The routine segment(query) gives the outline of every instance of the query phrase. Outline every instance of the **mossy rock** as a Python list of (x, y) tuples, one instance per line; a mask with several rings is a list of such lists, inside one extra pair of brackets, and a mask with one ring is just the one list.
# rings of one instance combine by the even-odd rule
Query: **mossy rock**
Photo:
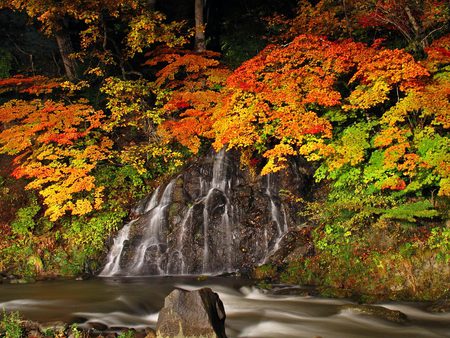
[(435, 313), (449, 313), (450, 311), (450, 299), (442, 299), (435, 302), (430, 306), (426, 309), (429, 311)]
[(372, 316), (385, 320), (396, 323), (403, 323), (407, 322), (408, 318), (405, 314), (401, 312), (396, 310), (392, 310), (381, 306), (367, 305), (348, 304), (341, 306), (341, 310), (349, 310), (355, 313)]

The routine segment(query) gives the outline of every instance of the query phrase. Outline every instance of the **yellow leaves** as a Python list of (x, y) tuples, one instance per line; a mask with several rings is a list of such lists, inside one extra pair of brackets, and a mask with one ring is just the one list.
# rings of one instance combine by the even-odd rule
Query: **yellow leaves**
[(446, 177), (446, 178), (441, 179), (440, 184), (439, 182), (440, 189), (438, 193), (439, 196), (445, 196), (450, 197), (450, 178)]
[(126, 39), (130, 56), (132, 56), (136, 53), (142, 52), (144, 48), (156, 43), (163, 43), (169, 47), (176, 47), (181, 46), (187, 43), (189, 38), (192, 34), (192, 32), (182, 35), (181, 31), (187, 23), (183, 22), (176, 22), (166, 23), (166, 16), (159, 12), (152, 11), (133, 17), (130, 23), (130, 30)]
[(345, 105), (343, 109), (368, 109), (379, 105), (387, 101), (390, 93), (396, 87), (401, 89), (404, 85), (422, 77), (429, 75), (428, 71), (416, 62), (411, 55), (401, 50), (382, 50), (377, 52), (372, 49), (367, 49), (364, 53), (367, 59), (359, 60), (358, 69), (351, 79), (349, 84), (359, 81), (360, 83), (350, 95), (348, 98), (349, 105)]
[(334, 150), (332, 151), (327, 159), (327, 163), (331, 172), (339, 169), (344, 165), (348, 164), (351, 166), (356, 166), (365, 160), (366, 151), (370, 148), (368, 130), (370, 130), (370, 126), (360, 123), (346, 129), (341, 137), (333, 146)]
[(92, 172), (96, 167), (98, 162), (108, 157), (112, 143), (107, 137), (97, 137), (95, 130), (100, 126), (104, 117), (103, 112), (94, 110), (91, 106), (80, 104), (65, 105), (61, 102), (34, 100), (32, 101), (11, 101), (0, 107), (1, 119), (5, 127), (0, 133), (0, 152), (17, 155), (14, 162), (17, 166), (12, 174), (16, 177), (24, 177), (30, 179), (26, 189), (38, 190), (43, 199), (43, 203), (47, 206), (46, 213), (52, 221), (56, 220), (67, 212), (78, 214), (90, 212), (93, 206), (91, 199), (82, 195), (96, 195), (95, 205), (98, 209), (101, 203), (101, 187), (97, 187)]
[(160, 144), (152, 143), (136, 145), (131, 144), (125, 147), (118, 155), (121, 162), (130, 165), (136, 169), (139, 174), (147, 173), (148, 169), (153, 170), (157, 164), (156, 162), (160, 161), (168, 165), (170, 163), (175, 167), (182, 165), (182, 154), (172, 150), (164, 143)]
[(265, 175), (270, 173), (279, 171), (285, 167), (287, 163), (287, 157), (290, 155), (296, 155), (297, 153), (290, 144), (280, 143), (273, 148), (265, 152), (263, 156), (268, 159), (267, 163), (261, 171), (261, 175)]
[(135, 127), (147, 133), (147, 138), (154, 130), (156, 125), (160, 123), (162, 119), (159, 113), (151, 106), (151, 98), (153, 94), (154, 88), (150, 82), (143, 79), (132, 81), (112, 77), (106, 79), (101, 91), (106, 94), (108, 99), (106, 105), (111, 113), (108, 123), (102, 127), (109, 132), (115, 128), (131, 127)]
[(388, 99), (388, 95), (392, 89), (387, 83), (382, 80), (377, 80), (371, 86), (363, 85), (358, 85), (348, 98), (349, 104), (342, 107), (347, 110), (352, 109), (368, 109), (378, 105), (384, 102)]

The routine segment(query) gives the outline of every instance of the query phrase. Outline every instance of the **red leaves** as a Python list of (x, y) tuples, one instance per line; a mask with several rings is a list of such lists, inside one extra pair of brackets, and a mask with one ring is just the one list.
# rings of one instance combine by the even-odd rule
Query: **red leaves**
[(16, 75), (16, 76), (4, 79), (0, 79), (0, 93), (14, 90), (23, 93), (38, 95), (52, 92), (54, 88), (60, 87), (60, 83), (56, 82), (55, 81), (44, 76), (38, 76), (26, 77), (22, 75)]
[(96, 111), (90, 106), (83, 104), (77, 104), (65, 105), (60, 102), (36, 100), (28, 101), (8, 101), (0, 108), (0, 121), (5, 123), (5, 129), (0, 132), (0, 152), (16, 155), (14, 162), (17, 166), (11, 174), (17, 178), (24, 177), (30, 179), (27, 189), (35, 189), (39, 191), (47, 207), (46, 214), (54, 221), (69, 211), (75, 214), (83, 214), (92, 210), (94, 204), (79, 195), (85, 192), (95, 191), (97, 195), (101, 194), (102, 187), (96, 187), (94, 178), (91, 172), (98, 162), (106, 158), (111, 148), (111, 141), (106, 138), (98, 138), (93, 131), (101, 125), (104, 115), (102, 111)]
[(406, 184), (405, 181), (398, 177), (393, 177), (387, 180), (383, 183), (381, 188), (384, 190), (384, 189), (388, 189), (396, 191), (400, 191), (405, 189), (406, 188)]

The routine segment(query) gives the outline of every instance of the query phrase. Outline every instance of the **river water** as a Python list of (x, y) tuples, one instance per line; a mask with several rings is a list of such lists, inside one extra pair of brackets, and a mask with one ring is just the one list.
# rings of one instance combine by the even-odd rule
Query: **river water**
[(325, 338), (394, 338), (398, 337), (413, 338), (435, 338), (450, 337), (450, 313), (440, 314), (433, 314), (426, 311), (426, 304), (414, 303), (391, 303), (377, 304), (388, 308), (401, 311), (408, 316), (408, 322), (400, 324), (342, 309), (342, 305), (353, 303), (348, 300), (329, 299), (309, 296), (281, 295), (268, 294), (251, 286), (249, 281), (236, 278), (210, 278), (200, 281), (195, 278), (169, 277), (153, 277), (151, 278), (103, 278), (81, 281), (47, 281), (24, 285), (14, 284), (0, 285), (0, 309), (4, 308), (9, 311), (20, 311), (24, 317), (42, 322), (62, 321), (71, 323), (76, 322), (81, 326), (106, 326), (110, 328), (126, 327), (139, 329), (147, 327), (155, 328), (159, 310), (163, 307), (165, 297), (176, 287), (186, 289), (194, 289), (205, 286), (211, 287), (222, 298), (227, 316), (226, 321), (227, 336), (231, 338), (238, 337), (281, 338), (287, 337), (306, 338), (320, 337)]

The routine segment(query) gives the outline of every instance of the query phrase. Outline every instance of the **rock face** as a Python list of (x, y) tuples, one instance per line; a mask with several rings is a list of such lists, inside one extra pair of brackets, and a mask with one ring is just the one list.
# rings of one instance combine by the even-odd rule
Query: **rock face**
[(132, 211), (136, 218), (121, 229), (114, 241), (101, 276), (128, 275), (220, 274), (230, 272), (250, 270), (254, 266), (265, 262), (277, 252), (283, 239), (293, 226), (299, 224), (294, 207), (280, 198), (279, 190), (290, 190), (298, 195), (307, 186), (308, 174), (306, 167), (294, 162), (286, 171), (261, 177), (252, 175), (249, 170), (240, 168), (239, 153), (222, 151), (213, 153), (187, 167), (182, 173), (167, 184), (159, 187)]
[(218, 295), (209, 288), (204, 288), (196, 291), (175, 290), (166, 297), (164, 307), (160, 312), (156, 328), (157, 338), (173, 338), (177, 337), (196, 338), (226, 338), (225, 329), (225, 312), (223, 304)]

